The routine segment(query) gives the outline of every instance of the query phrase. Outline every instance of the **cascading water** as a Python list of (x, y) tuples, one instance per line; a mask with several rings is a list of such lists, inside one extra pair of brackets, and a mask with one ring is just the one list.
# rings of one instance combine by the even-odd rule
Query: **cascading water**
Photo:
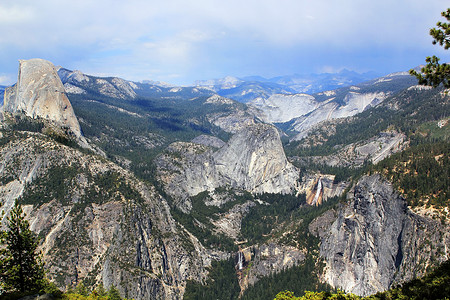
[(237, 264), (238, 266), (238, 270), (242, 270), (243, 269), (244, 257), (243, 253), (240, 250), (238, 253), (238, 260)]
[(311, 204), (312, 205), (317, 205), (317, 202), (319, 198), (322, 188), (322, 185), (321, 178), (319, 178), (317, 186), (317, 189), (313, 200)]

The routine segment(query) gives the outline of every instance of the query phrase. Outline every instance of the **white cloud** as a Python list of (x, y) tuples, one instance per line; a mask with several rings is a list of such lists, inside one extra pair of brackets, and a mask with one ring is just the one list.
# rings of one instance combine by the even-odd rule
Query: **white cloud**
[(270, 55), (263, 51), (310, 53), (317, 49), (335, 52), (359, 49), (378, 48), (381, 52), (388, 48), (395, 48), (399, 52), (409, 49), (430, 49), (432, 45), (427, 31), (440, 19), (440, 12), (447, 8), (443, 0), (401, 0), (397, 1), (333, 0), (227, 0), (169, 0), (163, 1), (127, 0), (84, 0), (72, 1), (50, 0), (31, 1), (2, 0), (0, 4), (0, 25), (3, 29), (0, 39), (0, 71), (5, 72), (17, 67), (17, 58), (44, 57), (64, 66), (80, 68), (86, 65), (91, 71), (98, 67), (98, 71), (109, 69), (129, 77), (138, 74), (160, 75), (191, 73), (196, 69), (210, 70), (233, 61), (236, 66), (247, 64), (242, 57), (250, 57), (249, 52), (254, 56), (264, 56), (261, 63), (270, 64)]
[(0, 6), (0, 25), (3, 26), (11, 26), (15, 24), (18, 24), (32, 20), (34, 16), (32, 10), (26, 7), (20, 7), (16, 5), (12, 5), (14, 6)]
[(6, 86), (11, 85), (13, 84), (13, 80), (10, 75), (6, 74), (0, 74), (0, 85), (2, 85)]

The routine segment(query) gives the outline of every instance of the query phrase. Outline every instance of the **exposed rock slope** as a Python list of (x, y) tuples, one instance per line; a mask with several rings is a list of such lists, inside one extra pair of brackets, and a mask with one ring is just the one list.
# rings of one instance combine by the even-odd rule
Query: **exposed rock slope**
[(335, 176), (331, 175), (309, 172), (303, 176), (299, 188), (299, 193), (306, 193), (306, 202), (311, 205), (319, 205), (326, 201), (329, 198), (333, 197), (340, 196), (348, 186), (347, 182), (334, 183)]
[(98, 77), (85, 74), (78, 70), (72, 71), (58, 66), (58, 73), (65, 87), (67, 92), (71, 94), (98, 95), (105, 97), (126, 100), (132, 100), (144, 97), (168, 98), (189, 99), (200, 96), (210, 96), (215, 93), (207, 88), (197, 87), (178, 87), (163, 83), (151, 81), (135, 82), (116, 77)]
[(251, 101), (251, 105), (260, 109), (264, 113), (260, 117), (267, 122), (278, 123), (285, 123), (282, 128), (298, 133), (294, 136), (294, 140), (300, 140), (305, 137), (315, 124), (327, 120), (349, 117), (362, 112), (371, 107), (378, 105), (388, 97), (394, 94), (417, 83), (407, 72), (403, 73), (395, 73), (371, 81), (348, 87), (323, 92), (312, 95), (301, 94), (285, 95), (273, 95), (269, 98), (258, 98)]
[(19, 60), (19, 72), (17, 84), (5, 90), (3, 110), (12, 113), (22, 112), (26, 115), (33, 118), (41, 118), (53, 121), (59, 125), (69, 128), (77, 137), (81, 137), (81, 130), (77, 118), (76, 118), (71, 104), (66, 96), (64, 87), (52, 63), (42, 59), (32, 59), (28, 60)]
[(58, 70), (58, 74), (63, 82), (68, 92), (75, 94), (83, 94), (87, 93), (86, 89), (91, 89), (95, 87), (99, 93), (109, 97), (124, 99), (134, 99), (137, 95), (135, 91), (138, 87), (135, 83), (121, 79), (116, 77), (112, 78), (99, 78), (86, 75), (79, 71), (72, 71), (59, 67)]
[(102, 282), (106, 287), (116, 285), (123, 296), (138, 299), (181, 299), (187, 279), (202, 280), (206, 275), (206, 266), (210, 265), (213, 254), (206, 251), (196, 239), (173, 220), (166, 201), (157, 194), (152, 187), (141, 182), (126, 171), (110, 162), (92, 155), (88, 155), (53, 141), (41, 134), (24, 133), (11, 135), (7, 133), (2, 137), (9, 140), (0, 148), (0, 198), (1, 210), (7, 210), (20, 196), (31, 225), (31, 229), (42, 237), (41, 247), (50, 277), (62, 288), (81, 281), (91, 284)]
[[(164, 182), (167, 192), (177, 199), (185, 199), (206, 190), (210, 190), (222, 186), (229, 186), (246, 190), (257, 193), (267, 192), (272, 193), (287, 193), (295, 191), (299, 174), (295, 167), (287, 161), (278, 132), (273, 126), (265, 124), (254, 124), (233, 135), (229, 142), (215, 152), (208, 146), (190, 143), (177, 143), (170, 145), (166, 152), (158, 158), (156, 162), (158, 169), (159, 178)], [(181, 202), (188, 205), (184, 209), (189, 209), (189, 204)]]
[(277, 123), (287, 122), (294, 118), (305, 115), (318, 107), (320, 103), (311, 95), (303, 94), (275, 94), (266, 99), (264, 98), (257, 98), (251, 101), (250, 105), (257, 107), (263, 112), (262, 119), (268, 122)]
[(258, 124), (248, 127), (233, 136), (225, 147), (223, 147), (213, 154), (217, 172), (223, 180), (222, 185), (226, 184), (258, 193), (266, 192), (271, 193), (289, 193), (294, 189), (298, 175), (297, 170), (287, 161), (278, 132), (273, 126), (265, 124)]
[(394, 284), (418, 276), (423, 275), (429, 263), (434, 260), (441, 261), (448, 259), (449, 254), (450, 238), (448, 225), (444, 225), (433, 219), (425, 218), (414, 213), (407, 207), (406, 202), (393, 188), (391, 184), (385, 181), (378, 175), (362, 177), (348, 194), (348, 203), (339, 210), (337, 218), (328, 230), (322, 235), (321, 254), (326, 260), (326, 268), (325, 279), (331, 285), (359, 295), (368, 295), (380, 291), (386, 290)]
[[(340, 148), (336, 153), (330, 155), (324, 156), (294, 157), (301, 164), (315, 163), (320, 164), (324, 164), (329, 166), (348, 167), (361, 167), (365, 162), (369, 161), (374, 164), (379, 162), (394, 153), (404, 150), (409, 144), (405, 134), (392, 130), (390, 131), (380, 132), (378, 135), (363, 141), (352, 143)], [(307, 146), (311, 139), (308, 139), (302, 144)]]

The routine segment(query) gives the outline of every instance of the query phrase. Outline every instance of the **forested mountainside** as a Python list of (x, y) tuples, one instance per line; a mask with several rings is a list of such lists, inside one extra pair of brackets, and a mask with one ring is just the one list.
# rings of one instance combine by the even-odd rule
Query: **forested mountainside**
[[(302, 138), (285, 124), (266, 124), (261, 109), (222, 97), (205, 88), (182, 88), (132, 82), (117, 78), (100, 78), (51, 66), (39, 60), (21, 62), (20, 70), (30, 63), (47, 67), (46, 75), (23, 72), (15, 87), (4, 91), (8, 104), (3, 106), (0, 139), (0, 201), (6, 216), (17, 199), (24, 207), (33, 231), (38, 234), (49, 277), (62, 289), (82, 283), (91, 290), (100, 285), (117, 288), (122, 297), (141, 299), (208, 299), (212, 293), (224, 299), (267, 299), (286, 289), (300, 295), (305, 290), (321, 291), (339, 288), (361, 295), (373, 294), (415, 277), (424, 275), (429, 269), (448, 259), (450, 242), (448, 217), (449, 95), (447, 90), (415, 87), (404, 76), (402, 85), (389, 86), (385, 96), (351, 117), (326, 120), (319, 119)], [(40, 105), (61, 99), (61, 95), (67, 96), (80, 129), (80, 136), (61, 114), (68, 106), (54, 105), (48, 113)], [(57, 73), (66, 92), (54, 88), (39, 90), (52, 85), (44, 78), (54, 78)], [(383, 78), (364, 85), (380, 91), (380, 84), (390, 82)], [(327, 93), (342, 94), (343, 107), (351, 88)], [(29, 97), (27, 93), (16, 93), (28, 89), (40, 97)], [(42, 82), (30, 87), (29, 82)]]

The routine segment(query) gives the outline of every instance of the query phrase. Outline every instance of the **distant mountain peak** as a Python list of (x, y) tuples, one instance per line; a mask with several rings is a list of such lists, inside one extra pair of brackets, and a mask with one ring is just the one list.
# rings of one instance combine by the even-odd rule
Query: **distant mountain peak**
[(202, 86), (217, 87), (221, 89), (224, 89), (233, 88), (240, 84), (244, 82), (244, 80), (238, 78), (233, 76), (228, 76), (221, 78), (217, 79), (203, 80), (199, 80), (195, 82), (194, 83), (195, 86)]

